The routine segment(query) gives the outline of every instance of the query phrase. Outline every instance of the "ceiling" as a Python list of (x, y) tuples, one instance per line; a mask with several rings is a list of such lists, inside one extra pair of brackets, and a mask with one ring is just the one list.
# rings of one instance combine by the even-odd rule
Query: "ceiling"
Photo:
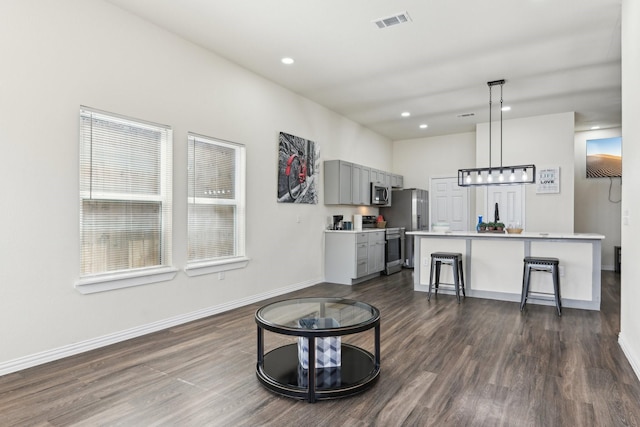
[[(106, 0), (361, 124), (393, 140), (399, 140), (473, 131), (476, 123), (489, 121), (489, 81), (506, 79), (503, 89), (504, 104), (513, 108), (502, 116), (507, 119), (572, 111), (576, 111), (576, 131), (587, 130), (594, 126), (605, 128), (621, 126), (621, 63), (620, 20), (621, 0), (380, 0)], [(371, 21), (407, 11), (411, 22), (380, 29)], [(493, 119), (499, 116), (499, 89), (494, 89)], [(281, 57), (292, 57), (296, 63), (287, 66), (280, 63)], [(411, 117), (400, 117), (407, 110)], [(475, 113), (469, 117), (457, 117), (468, 113)]]

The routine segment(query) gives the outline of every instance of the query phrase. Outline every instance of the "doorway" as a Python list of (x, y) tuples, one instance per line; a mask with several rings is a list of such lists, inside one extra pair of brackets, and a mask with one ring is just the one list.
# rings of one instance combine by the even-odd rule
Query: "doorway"
[(458, 186), (457, 176), (452, 178), (431, 178), (430, 187), (430, 230), (433, 223), (449, 223), (451, 231), (469, 231), (469, 213), (468, 209), (469, 201), (469, 193), (468, 188)]
[(495, 218), (496, 203), (497, 204), (499, 213), (499, 222), (505, 223), (505, 226), (520, 224), (521, 228), (525, 229), (525, 208), (524, 185), (514, 185), (502, 186), (485, 186), (484, 209), (483, 217), (485, 222), (493, 222)]

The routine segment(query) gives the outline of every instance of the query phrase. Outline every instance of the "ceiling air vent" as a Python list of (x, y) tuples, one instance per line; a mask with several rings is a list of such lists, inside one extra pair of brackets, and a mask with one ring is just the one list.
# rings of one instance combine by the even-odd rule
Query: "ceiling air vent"
[(458, 114), (457, 117), (460, 118), (464, 118), (471, 117), (475, 116), (475, 113), (471, 112), (467, 113)]
[(392, 16), (377, 19), (372, 21), (377, 27), (377, 28), (381, 29), (400, 24), (411, 22), (411, 19), (406, 11)]

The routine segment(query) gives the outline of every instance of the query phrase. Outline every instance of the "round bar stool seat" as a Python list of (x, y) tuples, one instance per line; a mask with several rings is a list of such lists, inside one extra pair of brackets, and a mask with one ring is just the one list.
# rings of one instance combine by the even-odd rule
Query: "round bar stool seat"
[(561, 316), (561, 302), (560, 289), (559, 266), (559, 258), (537, 257), (524, 257), (524, 263), (523, 280), (520, 310), (523, 310), (529, 297), (529, 291), (531, 272), (534, 271), (539, 271), (551, 273), (553, 281), (555, 304), (558, 316)]
[(465, 293), (463, 267), (462, 262), (463, 257), (461, 253), (439, 252), (435, 252), (431, 254), (431, 266), (429, 283), (428, 300), (430, 301), (433, 286), (435, 285), (435, 291), (436, 295), (440, 282), (440, 273), (442, 264), (451, 265), (453, 274), (454, 284), (455, 290), (458, 303), (460, 303), (460, 289), (462, 289), (462, 295), (466, 297)]

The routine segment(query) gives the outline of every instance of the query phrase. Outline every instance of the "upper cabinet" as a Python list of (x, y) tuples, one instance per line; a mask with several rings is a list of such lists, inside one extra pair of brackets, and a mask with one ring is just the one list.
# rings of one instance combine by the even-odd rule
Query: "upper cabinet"
[(352, 204), (352, 181), (353, 165), (352, 163), (339, 160), (333, 161), (324, 161), (324, 196), (325, 204)]
[(370, 205), (370, 186), (371, 178), (370, 180), (371, 168), (361, 165), (353, 164), (352, 175), (352, 204), (359, 205)]
[(397, 188), (402, 186), (403, 180), (403, 176), (382, 171), (365, 166), (340, 160), (330, 160), (324, 162), (324, 203), (330, 205), (336, 204), (353, 205), (370, 205), (370, 185), (372, 182), (377, 183), (383, 183), (387, 186)]
[(403, 188), (403, 175), (391, 174), (391, 187), (394, 188)]

